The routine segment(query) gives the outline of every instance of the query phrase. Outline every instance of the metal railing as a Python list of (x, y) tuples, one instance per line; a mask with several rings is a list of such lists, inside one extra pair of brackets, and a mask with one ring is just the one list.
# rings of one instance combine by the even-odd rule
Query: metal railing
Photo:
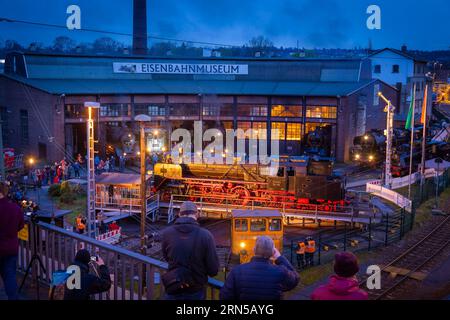
[[(252, 199), (248, 200), (246, 204), (237, 204), (236, 199), (234, 195), (214, 195), (209, 196), (199, 195), (176, 195), (172, 194), (169, 203), (168, 212), (173, 215), (174, 208), (183, 202), (189, 200), (197, 204), (199, 211), (201, 215), (206, 215), (205, 212), (212, 211), (216, 211), (221, 213), (221, 218), (229, 218), (233, 209), (244, 209), (253, 210), (258, 209), (279, 210), (285, 219), (291, 218), (310, 219), (315, 221), (316, 223), (321, 220), (341, 220), (351, 222), (362, 222), (364, 219), (368, 221), (376, 218), (375, 212), (370, 213), (360, 212), (356, 212), (352, 206), (334, 206), (330, 204), (298, 204), (292, 202), (266, 201), (256, 200)], [(296, 208), (297, 204), (302, 208)], [(324, 210), (326, 206), (329, 210)]]
[[(161, 282), (161, 276), (168, 267), (167, 263), (115, 246), (69, 231), (51, 224), (40, 222), (34, 223), (28, 222), (29, 234), (28, 241), (20, 240), (18, 267), (19, 271), (25, 271), (34, 253), (34, 241), (36, 241), (36, 253), (42, 260), (45, 270), (38, 266), (38, 263), (34, 263), (31, 270), (33, 279), (37, 275), (41, 283), (49, 285), (53, 271), (66, 270), (73, 260), (77, 251), (82, 248), (86, 248), (93, 254), (100, 255), (111, 272), (112, 286), (109, 292), (96, 295), (95, 298), (99, 300), (151, 300), (164, 298), (164, 287)], [(206, 286), (208, 299), (218, 299), (218, 292), (224, 283), (210, 277)]]

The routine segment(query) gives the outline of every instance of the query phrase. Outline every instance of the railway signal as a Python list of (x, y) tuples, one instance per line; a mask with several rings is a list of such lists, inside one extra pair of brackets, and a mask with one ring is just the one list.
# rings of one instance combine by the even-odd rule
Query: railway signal
[(395, 107), (392, 105), (391, 101), (386, 98), (382, 93), (383, 92), (378, 92), (378, 96), (385, 101), (387, 105), (384, 110), (384, 112), (387, 112), (386, 135), (386, 156), (385, 167), (384, 184), (386, 188), (391, 188), (392, 177), (391, 166), (392, 147), (393, 125), (393, 119)]

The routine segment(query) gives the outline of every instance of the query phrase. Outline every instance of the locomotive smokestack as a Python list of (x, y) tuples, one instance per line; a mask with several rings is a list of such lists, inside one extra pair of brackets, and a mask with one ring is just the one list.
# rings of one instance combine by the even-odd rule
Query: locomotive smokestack
[(146, 0), (133, 0), (133, 54), (147, 54), (147, 21), (146, 4)]

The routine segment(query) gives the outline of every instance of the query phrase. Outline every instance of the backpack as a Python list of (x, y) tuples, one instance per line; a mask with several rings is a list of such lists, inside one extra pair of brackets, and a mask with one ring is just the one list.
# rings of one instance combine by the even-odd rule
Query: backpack
[(60, 270), (52, 273), (52, 280), (49, 291), (49, 300), (64, 300), (64, 298), (66, 287), (66, 281), (69, 277), (71, 275), (64, 270)]

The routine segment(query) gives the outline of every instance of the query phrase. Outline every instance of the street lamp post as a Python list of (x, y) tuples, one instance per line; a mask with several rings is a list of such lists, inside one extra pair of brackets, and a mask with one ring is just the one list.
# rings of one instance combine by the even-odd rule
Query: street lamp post
[(135, 116), (135, 120), (139, 122), (140, 130), (140, 172), (141, 182), (140, 187), (141, 209), (141, 225), (140, 223), (141, 252), (144, 256), (146, 253), (146, 238), (145, 231), (146, 209), (146, 165), (145, 161), (146, 157), (145, 134), (145, 128), (144, 124), (151, 121), (151, 116), (140, 114)]
[(87, 178), (88, 182), (87, 193), (87, 231), (89, 237), (95, 237), (96, 229), (95, 200), (95, 171), (94, 158), (95, 154), (94, 143), (94, 121), (92, 115), (92, 109), (96, 109), (100, 108), (100, 103), (96, 102), (85, 102), (84, 105), (88, 110), (87, 133), (87, 146), (88, 144), (87, 153)]
[(390, 100), (389, 100), (380, 92), (378, 92), (378, 96), (385, 101), (387, 105), (384, 110), (387, 114), (386, 129), (386, 156), (385, 167), (384, 184), (386, 188), (391, 188), (392, 177), (391, 168), (392, 143), (393, 131), (393, 116), (395, 108), (392, 104)]

